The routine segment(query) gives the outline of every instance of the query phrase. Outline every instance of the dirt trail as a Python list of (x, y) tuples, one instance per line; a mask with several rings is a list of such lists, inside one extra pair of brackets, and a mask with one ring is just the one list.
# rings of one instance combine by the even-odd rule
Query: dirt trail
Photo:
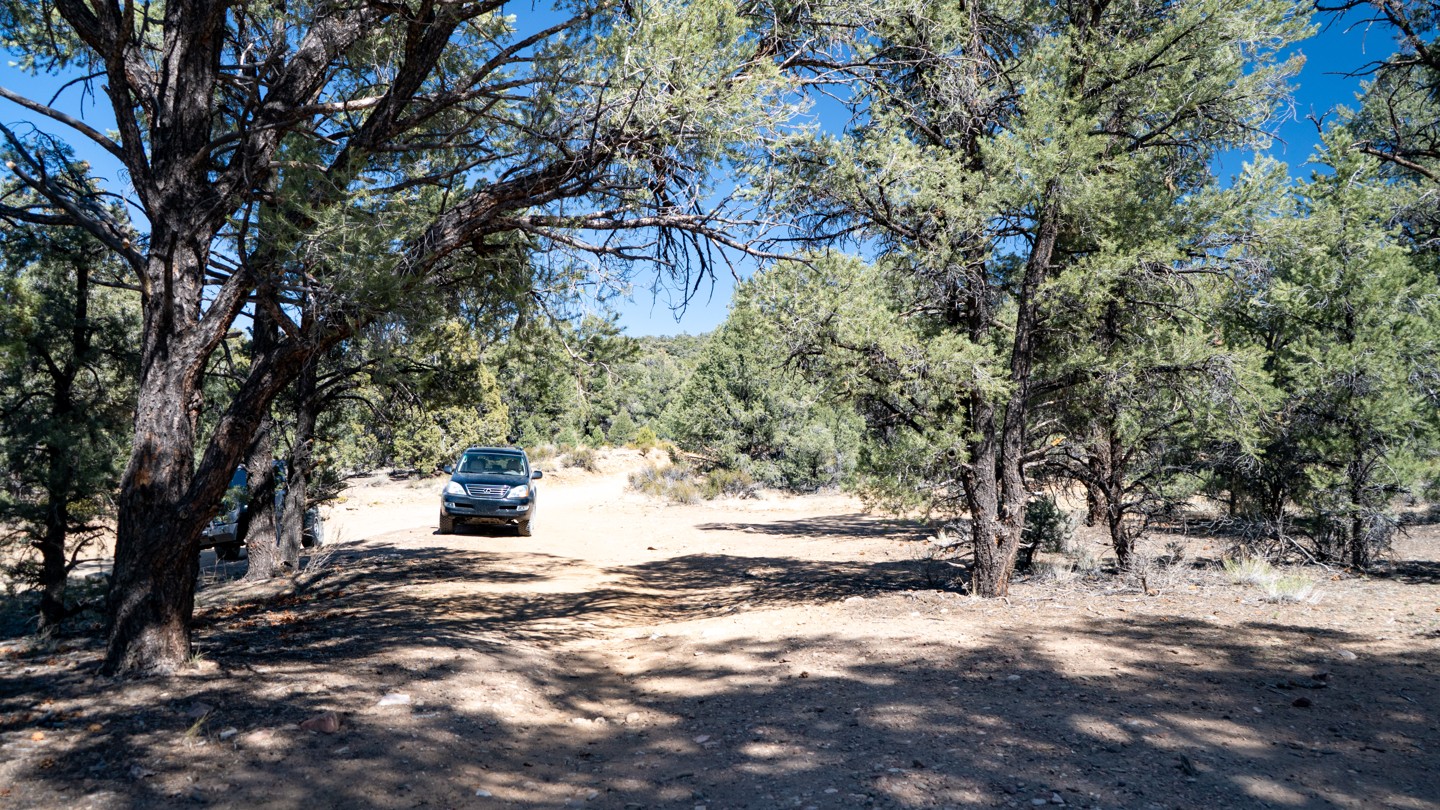
[[(1205, 567), (1171, 569), (1147, 594), (1116, 579), (1018, 584), (1009, 603), (974, 601), (947, 587), (956, 569), (933, 556), (920, 527), (868, 515), (847, 497), (768, 498), (668, 507), (624, 491), (633, 455), (610, 458), (602, 475), (547, 471), (532, 539), (501, 532), (434, 533), (439, 481), (357, 485), (330, 518), (334, 550), (291, 586), (248, 589), (225, 580), (240, 569), (214, 565), (200, 603), (195, 669), (170, 678), (115, 684), (86, 676), (99, 651), (83, 643), (45, 652), (0, 641), (0, 751), (0, 806), (35, 807), (602, 807), (606, 808), (1085, 807), (1440, 807), (1440, 782), (1428, 767), (1440, 745), (1434, 672), (1440, 664), (1440, 577), (1434, 526), (1406, 540), (1389, 578), (1325, 580), (1315, 603), (1273, 604)], [(334, 734), (299, 727), (331, 711), (340, 724)], [(1188, 540), (1194, 555), (1216, 555), (1216, 543)]]

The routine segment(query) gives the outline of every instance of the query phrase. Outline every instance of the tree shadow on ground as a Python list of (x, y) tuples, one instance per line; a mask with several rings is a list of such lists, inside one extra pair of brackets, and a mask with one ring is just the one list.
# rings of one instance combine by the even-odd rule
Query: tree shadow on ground
[[(591, 637), (605, 628), (714, 617), (738, 610), (806, 604), (935, 587), (935, 578), (927, 573), (926, 561), (822, 562), (789, 558), (701, 554), (599, 569), (579, 560), (533, 552), (496, 552), (477, 549), (413, 548), (371, 543), (362, 548), (338, 553), (324, 574), (278, 594), (241, 599), (201, 614), (196, 621), (198, 644), (257, 649), (271, 646), (277, 632), (263, 618), (278, 609), (291, 610), (286, 623), (306, 626), (362, 621), (369, 628), (384, 627), (386, 632), (334, 633), (320, 641), (327, 649), (347, 655), (372, 655), (419, 634), (455, 644), (491, 643), (500, 636), (550, 644)], [(577, 591), (551, 584), (574, 574), (597, 574), (603, 584)]]
[[(514, 525), (457, 523), (454, 528), (453, 534), (463, 536), (467, 535), (489, 537), (517, 537), (517, 529)], [(431, 533), (436, 536), (443, 536), (438, 529)]]
[(716, 532), (739, 532), (771, 535), (779, 537), (804, 538), (823, 537), (843, 539), (880, 536), (895, 540), (921, 541), (930, 537), (934, 531), (921, 522), (912, 520), (879, 518), (863, 513), (775, 521), (706, 523), (695, 526), (698, 530)]
[[(98, 648), (75, 650), (80, 660), (49, 661), (41, 655), (0, 659), (0, 793), (31, 807), (406, 807), (821, 808), (1024, 807), (1056, 796), (1070, 807), (1440, 807), (1440, 784), (1430, 772), (1440, 698), (1433, 686), (1440, 646), (1425, 634), (1380, 653), (1369, 638), (1294, 622), (1252, 620), (1235, 623), (1065, 608), (1045, 615), (920, 590), (921, 561), (841, 562), (703, 554), (604, 568), (551, 554), (369, 545), (340, 551), (293, 590), (203, 610), (196, 628), (203, 659), (195, 673), (123, 683), (93, 679)], [(835, 603), (854, 613), (811, 633), (796, 625), (763, 637), (725, 622), (735, 612)], [(328, 710), (341, 719), (335, 735), (304, 731), (295, 725)], [(713, 635), (668, 636), (655, 627), (702, 619)], [(411, 700), (382, 706), (381, 697), (397, 692)]]
[[(435, 638), (405, 639), (417, 655), (399, 664), (265, 649), (225, 655), (221, 674), (123, 684), (97, 684), (78, 672), (45, 681), (6, 676), (4, 737), (9, 751), (36, 731), (54, 736), (69, 767), (34, 759), (10, 778), (39, 786), (48, 801), (109, 807), (214, 806), (408, 807), (473, 806), (477, 791), (516, 807), (558, 807), (570, 802), (598, 807), (1006, 807), (1058, 795), (1070, 807), (1207, 807), (1433, 806), (1439, 796), (1427, 753), (1440, 743), (1432, 719), (1440, 706), (1428, 682), (1440, 662), (1432, 645), (1391, 656), (1335, 659), (1335, 646), (1362, 642), (1345, 634), (1260, 622), (1234, 628), (1174, 619), (1113, 623), (1086, 619), (1064, 629), (1087, 652), (1083, 661), (1063, 660), (1052, 645), (1018, 629), (967, 641), (936, 635), (907, 649), (867, 642), (865, 635), (798, 636), (777, 641), (743, 638), (681, 646), (642, 637), (617, 642), (645, 660), (643, 674), (617, 669), (614, 658), (579, 649), (554, 660), (517, 646), (464, 655)], [(23, 695), (52, 695), (60, 712), (16, 721), (13, 704)], [(337, 711), (343, 726), (335, 736), (305, 732), (293, 725), (321, 710)], [(396, 690), (416, 695), (413, 705), (377, 706), (376, 697)], [(105, 698), (71, 713), (67, 701), (98, 689)], [(477, 683), (500, 684), (477, 695)]]
[(1435, 585), (1440, 584), (1440, 562), (1427, 560), (1397, 560), (1376, 571), (1371, 575), (1377, 578), (1392, 580), (1406, 584), (1417, 585)]

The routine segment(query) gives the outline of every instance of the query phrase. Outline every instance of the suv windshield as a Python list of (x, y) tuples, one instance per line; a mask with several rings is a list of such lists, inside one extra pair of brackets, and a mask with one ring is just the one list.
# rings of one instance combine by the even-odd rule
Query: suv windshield
[(462, 474), (493, 474), (526, 476), (525, 463), (522, 456), (511, 454), (468, 453), (462, 456), (456, 472)]

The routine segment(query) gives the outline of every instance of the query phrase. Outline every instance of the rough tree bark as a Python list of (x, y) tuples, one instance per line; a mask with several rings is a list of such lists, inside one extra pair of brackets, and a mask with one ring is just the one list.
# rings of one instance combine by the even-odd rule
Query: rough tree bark
[(972, 514), (972, 540), (975, 551), (975, 567), (972, 577), (972, 592), (984, 597), (1006, 597), (1020, 544), (1029, 492), (1026, 486), (1024, 464), (1026, 455), (1032, 376), (1040, 311), (1037, 290), (1049, 272), (1061, 224), (1059, 181), (1047, 183), (1040, 210), (1035, 237), (1016, 296), (1015, 325), (1010, 357), (1010, 391), (1002, 411), (978, 396), (973, 404), (978, 437), (971, 447), (971, 462), (963, 480)]
[(273, 421), (267, 417), (261, 424), (253, 439), (246, 463), (249, 474), (249, 494), (248, 505), (237, 528), (237, 539), (244, 539), (247, 551), (247, 567), (243, 580), (253, 582), (266, 580), (282, 574), (284, 566), (277, 552), (275, 502), (277, 479), (274, 462)]
[(317, 358), (312, 358), (305, 365), (295, 383), (296, 421), (292, 443), (287, 460), (287, 489), (278, 532), (281, 558), (297, 570), (302, 543), (305, 514), (309, 504), (309, 484), (314, 465), (313, 448), (318, 415), (324, 406), (317, 384)]

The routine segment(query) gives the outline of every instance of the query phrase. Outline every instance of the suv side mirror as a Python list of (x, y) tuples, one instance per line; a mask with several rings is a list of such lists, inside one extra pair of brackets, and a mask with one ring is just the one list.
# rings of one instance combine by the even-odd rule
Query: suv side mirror
[(449, 474), (453, 474), (453, 470), (451, 464), (443, 464), (440, 468), (444, 473)]
[(534, 469), (531, 473), (531, 479), (538, 479), (543, 478), (543, 471), (538, 469)]

